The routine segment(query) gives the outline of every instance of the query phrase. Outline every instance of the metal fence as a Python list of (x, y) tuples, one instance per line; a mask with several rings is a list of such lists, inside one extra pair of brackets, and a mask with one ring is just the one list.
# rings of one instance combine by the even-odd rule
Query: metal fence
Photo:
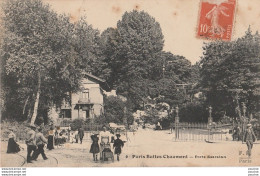
[(177, 123), (179, 124), (175, 124), (175, 140), (178, 141), (206, 141), (211, 142), (218, 141), (227, 140), (227, 136), (231, 136), (233, 135), (229, 135), (230, 129), (233, 127), (230, 125), (224, 125), (226, 126), (220, 125), (210, 125), (207, 123)]

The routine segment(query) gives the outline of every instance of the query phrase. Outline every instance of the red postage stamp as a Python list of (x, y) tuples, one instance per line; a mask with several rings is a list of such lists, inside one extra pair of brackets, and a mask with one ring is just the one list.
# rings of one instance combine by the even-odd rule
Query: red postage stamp
[(199, 20), (197, 30), (197, 36), (200, 37), (211, 39), (231, 40), (233, 26), (235, 9), (236, 7), (236, 0), (201, 0), (200, 9)]

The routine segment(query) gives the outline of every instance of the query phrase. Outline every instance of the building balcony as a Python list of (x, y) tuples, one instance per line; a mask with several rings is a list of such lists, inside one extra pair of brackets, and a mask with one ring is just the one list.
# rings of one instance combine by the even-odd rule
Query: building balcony
[(78, 103), (81, 104), (92, 104), (90, 99), (88, 98), (79, 98)]

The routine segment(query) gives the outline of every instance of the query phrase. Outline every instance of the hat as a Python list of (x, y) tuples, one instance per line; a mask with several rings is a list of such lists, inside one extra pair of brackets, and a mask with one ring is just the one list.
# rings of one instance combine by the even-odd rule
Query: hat
[(251, 124), (247, 124), (247, 127), (251, 127), (253, 125)]

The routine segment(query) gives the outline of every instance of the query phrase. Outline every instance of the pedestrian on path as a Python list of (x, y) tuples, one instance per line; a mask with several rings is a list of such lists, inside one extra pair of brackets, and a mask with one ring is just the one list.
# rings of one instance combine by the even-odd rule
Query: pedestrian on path
[(90, 150), (90, 153), (94, 154), (93, 155), (93, 160), (96, 161), (97, 161), (97, 156), (100, 151), (99, 145), (98, 142), (99, 141), (98, 134), (95, 134), (91, 135), (92, 142)]
[(122, 149), (120, 148), (123, 148), (124, 144), (122, 140), (120, 138), (120, 134), (116, 134), (117, 139), (114, 141), (113, 148), (115, 148), (115, 154), (117, 155), (117, 159), (119, 162), (120, 153), (121, 155)]
[(16, 143), (15, 139), (16, 141), (16, 135), (14, 133), (12, 128), (9, 129), (10, 132), (8, 136), (9, 140), (8, 141), (7, 153), (18, 153), (20, 150), (20, 146)]
[(84, 135), (84, 131), (82, 127), (78, 129), (78, 134), (80, 141), (81, 145), (82, 143), (82, 142)]
[(40, 153), (45, 161), (46, 160), (48, 159), (45, 154), (44, 149), (44, 145), (48, 143), (47, 140), (42, 133), (42, 130), (43, 129), (39, 128), (37, 133), (36, 134), (36, 140), (37, 150), (35, 150), (33, 154), (32, 159), (36, 161), (39, 155)]
[(36, 132), (35, 134), (36, 126), (34, 125), (30, 125), (30, 129), (31, 128), (28, 132), (27, 134), (26, 141), (25, 141), (27, 145), (27, 163), (32, 163), (32, 161), (31, 161), (32, 159), (31, 154), (33, 151), (34, 153), (37, 147), (36, 146), (36, 137), (35, 139)]
[(249, 124), (247, 125), (247, 129), (244, 136), (244, 142), (246, 142), (247, 148), (248, 148), (247, 153), (250, 158), (251, 156), (253, 146), (253, 142), (257, 141), (256, 140), (256, 137), (252, 128), (252, 126), (253, 125)]
[(48, 142), (47, 149), (51, 150), (54, 149), (54, 130), (52, 126), (48, 132)]

